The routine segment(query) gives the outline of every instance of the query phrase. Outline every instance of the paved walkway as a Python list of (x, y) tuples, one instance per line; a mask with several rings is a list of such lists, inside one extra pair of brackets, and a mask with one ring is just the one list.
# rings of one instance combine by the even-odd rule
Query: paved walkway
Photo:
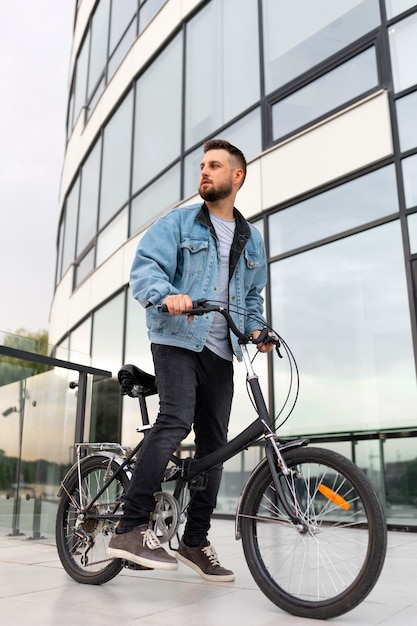
[[(124, 570), (120, 575), (105, 585), (98, 587), (77, 584), (62, 570), (53, 541), (47, 540), (32, 541), (19, 537), (0, 536), (0, 607), (1, 623), (16, 626), (73, 626), (77, 624), (92, 626), (107, 626), (113, 623), (122, 625), (195, 626), (292, 626), (324, 624), (320, 621), (302, 619), (288, 615), (277, 608), (259, 591), (251, 577), (244, 559), (241, 542), (235, 541), (233, 521), (214, 520), (210, 537), (220, 556), (223, 564), (236, 572), (235, 583), (207, 583), (190, 569), (180, 563), (177, 572), (140, 572)], [(330, 622), (338, 626), (409, 626), (416, 622), (417, 608), (416, 570), (417, 566), (417, 533), (390, 532), (388, 552), (384, 570), (374, 590), (360, 606), (349, 613)]]

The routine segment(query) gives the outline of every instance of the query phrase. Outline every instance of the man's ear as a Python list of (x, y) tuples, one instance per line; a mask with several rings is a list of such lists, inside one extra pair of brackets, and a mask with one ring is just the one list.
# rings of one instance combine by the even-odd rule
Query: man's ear
[(234, 172), (234, 183), (240, 186), (241, 185), (243, 181), (244, 173), (242, 168), (237, 168)]

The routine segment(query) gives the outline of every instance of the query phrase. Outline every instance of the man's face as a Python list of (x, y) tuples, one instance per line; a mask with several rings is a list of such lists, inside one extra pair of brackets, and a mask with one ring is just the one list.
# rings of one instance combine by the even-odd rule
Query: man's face
[(232, 194), (233, 190), (233, 171), (230, 164), (230, 154), (225, 150), (210, 150), (205, 153), (202, 161), (200, 165), (200, 174), (198, 191), (201, 197), (208, 202), (213, 202), (226, 198)]

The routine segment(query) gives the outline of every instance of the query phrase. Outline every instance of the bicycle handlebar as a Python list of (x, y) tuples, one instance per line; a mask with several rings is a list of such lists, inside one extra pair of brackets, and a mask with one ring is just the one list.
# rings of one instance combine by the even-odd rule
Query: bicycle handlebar
[[(280, 343), (278, 336), (274, 333), (270, 334), (271, 331), (265, 325), (261, 330), (260, 335), (256, 338), (251, 334), (242, 333), (237, 327), (232, 318), (228, 309), (222, 306), (210, 304), (206, 299), (201, 299), (192, 302), (192, 308), (184, 310), (180, 314), (185, 315), (201, 316), (209, 312), (217, 312), (224, 316), (231, 331), (235, 334), (239, 341), (239, 343), (245, 344), (250, 343), (256, 344), (263, 343), (273, 343), (278, 350)], [(155, 307), (162, 312), (168, 312), (168, 308), (166, 304), (162, 304)]]

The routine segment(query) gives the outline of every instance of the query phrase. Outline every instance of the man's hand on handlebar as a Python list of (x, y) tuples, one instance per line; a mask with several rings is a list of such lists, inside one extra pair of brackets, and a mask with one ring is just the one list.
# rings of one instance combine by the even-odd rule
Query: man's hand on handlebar
[[(188, 295), (179, 294), (177, 295), (171, 295), (166, 298), (163, 304), (166, 305), (169, 315), (182, 315), (184, 310), (188, 310), (193, 308), (193, 303), (191, 299)], [(195, 316), (191, 315), (187, 315), (187, 322), (192, 322)]]
[[(274, 344), (272, 343), (261, 342), (257, 344), (256, 345), (258, 351), (263, 353), (267, 353), (271, 352), (274, 348)], [(258, 338), (262, 331), (260, 330), (254, 330), (252, 333), (253, 338), (256, 339)], [(268, 332), (269, 336), (273, 336), (273, 333), (269, 333)]]

